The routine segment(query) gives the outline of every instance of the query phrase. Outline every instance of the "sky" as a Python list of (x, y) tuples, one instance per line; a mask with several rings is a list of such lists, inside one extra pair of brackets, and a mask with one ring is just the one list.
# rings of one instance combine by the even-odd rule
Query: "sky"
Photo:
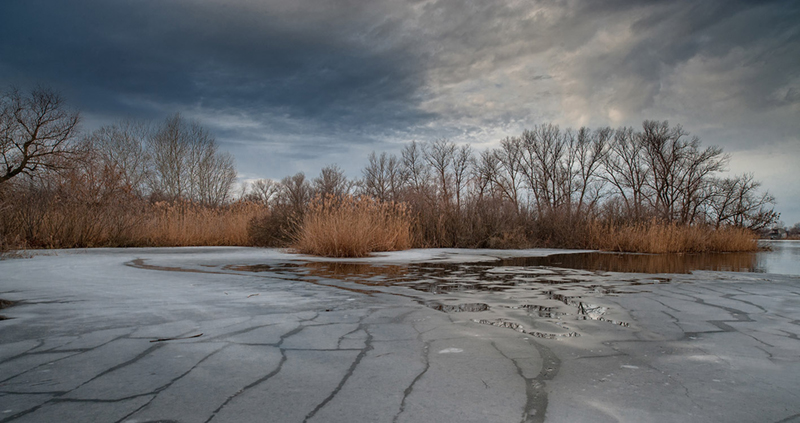
[(312, 177), (325, 165), (337, 164), (355, 179), (372, 151), (398, 153), (407, 142), (445, 138), (480, 150), (497, 146), (502, 139), (544, 122), (566, 127), (641, 126), (643, 119), (666, 120), (699, 137), (705, 146), (718, 145), (730, 154), (729, 174), (752, 173), (777, 200), (776, 209), (787, 226), (800, 221), (800, 5), (799, 1), (669, 0), (259, 0), (1, 0), (0, 5), (0, 88), (47, 86), (60, 91), (70, 104), (81, 112), (84, 131), (129, 118), (159, 121), (177, 112), (204, 125), (236, 159), (240, 179), (279, 178), (301, 171)]

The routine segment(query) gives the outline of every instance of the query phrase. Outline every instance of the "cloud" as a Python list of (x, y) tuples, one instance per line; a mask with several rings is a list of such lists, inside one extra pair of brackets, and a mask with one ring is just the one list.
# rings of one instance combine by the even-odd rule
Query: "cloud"
[[(236, 2), (79, 1), (69, 3), (35, 0), (29, 2), (12, 2), (13, 13), (7, 13), (1, 29), (3, 38), (22, 41), (6, 45), (3, 50), (5, 68), (23, 69), (30, 78), (56, 82), (74, 88), (81, 103), (87, 111), (114, 109), (120, 112), (143, 112), (126, 108), (127, 99), (218, 108), (270, 109), (297, 117), (347, 126), (374, 125), (395, 126), (426, 119), (425, 114), (415, 109), (414, 97), (420, 89), (416, 70), (404, 51), (393, 48), (391, 42), (370, 44), (368, 34), (381, 28), (363, 26), (371, 14), (347, 13), (355, 9), (355, 3), (342, 2), (342, 8), (321, 8), (313, 2), (284, 7), (283, 2), (266, 3), (242, 1)], [(37, 30), (28, 29), (33, 21)]]
[[(402, 140), (447, 138), (485, 148), (538, 123), (552, 122), (565, 126), (638, 126), (643, 119), (668, 120), (733, 153), (772, 152), (799, 141), (800, 120), (800, 4), (794, 1), (711, 0), (700, 2), (672, 0), (479, 0), (468, 2), (457, 0), (301, 0), (109, 1), (5, 0), (0, 9), (0, 80), (14, 84), (42, 83), (60, 88), (93, 124), (128, 116), (157, 119), (178, 111), (202, 121), (236, 154), (242, 173), (275, 177), (335, 161), (356, 176), (369, 150), (397, 151)], [(792, 170), (787, 179), (800, 180), (800, 171)]]
[[(720, 0), (696, 3), (669, 1), (475, 1), (435, 0), (400, 3), (391, 1), (250, 1), (160, 2), (153, 0), (112, 2), (85, 0), (67, 3), (42, 0), (12, 1), (1, 30), (4, 38), (18, 41), (3, 46), (2, 75), (50, 81), (71, 87), (87, 112), (149, 114), (153, 109), (133, 109), (130, 104), (163, 104), (219, 110), (237, 108), (252, 114), (268, 112), (329, 125), (327, 131), (425, 131), (432, 123), (448, 135), (481, 133), (492, 127), (512, 130), (545, 120), (571, 125), (628, 124), (646, 118), (697, 116), (682, 110), (708, 109), (709, 99), (725, 97), (727, 115), (796, 104), (800, 90), (797, 86), (798, 51), (798, 8), (789, 2), (733, 2)], [(642, 116), (642, 111), (663, 116)]]

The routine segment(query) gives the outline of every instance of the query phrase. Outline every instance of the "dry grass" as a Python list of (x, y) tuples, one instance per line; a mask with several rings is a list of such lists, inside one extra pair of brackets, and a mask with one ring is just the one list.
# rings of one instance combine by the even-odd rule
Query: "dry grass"
[[(54, 194), (42, 195), (21, 190), (14, 194), (0, 197), (0, 255), (8, 255), (10, 250), (35, 248), (254, 245), (253, 228), (262, 230), (261, 238), (292, 239), (293, 247), (300, 252), (333, 257), (362, 257), (374, 252), (406, 249), (411, 247), (415, 224), (423, 218), (413, 219), (404, 204), (381, 203), (372, 199), (351, 197), (318, 199), (309, 206), (297, 231), (293, 215), (255, 203), (239, 202), (227, 206), (212, 208), (190, 203), (152, 203), (133, 197), (114, 197), (97, 201), (78, 196)], [(552, 219), (537, 223), (529, 234), (521, 222), (499, 225), (495, 230), (472, 233), (469, 244), (505, 248), (516, 248), (534, 245), (553, 247), (593, 248), (611, 251), (653, 253), (688, 253), (754, 251), (758, 249), (756, 234), (746, 229), (729, 227), (717, 229), (705, 226), (684, 226), (653, 221), (626, 225), (612, 225), (589, 221), (569, 222)], [(429, 234), (418, 230), (415, 241), (422, 245), (440, 245), (440, 232), (452, 233), (454, 239), (475, 227), (467, 217), (454, 213), (439, 213), (437, 223), (450, 229)], [(428, 211), (432, 220), (435, 214)]]
[(248, 223), (265, 209), (261, 205), (250, 203), (238, 203), (230, 206), (219, 208), (210, 208), (188, 203), (171, 204), (167, 203), (156, 203), (144, 218), (136, 231), (135, 244), (158, 246), (225, 246), (248, 245), (249, 241), (248, 231)]
[(392, 251), (410, 248), (412, 220), (403, 204), (391, 203), (382, 203), (366, 197), (355, 197), (348, 196), (319, 198), (312, 202), (295, 236), (294, 249), (301, 253), (332, 257), (363, 257), (378, 251)]
[(12, 207), (1, 222), (4, 235), (0, 237), (0, 250), (4, 249), (3, 244), (11, 244), (10, 248), (132, 247), (151, 246), (199, 246), (222, 245), (249, 245), (247, 228), (248, 222), (264, 210), (264, 206), (251, 203), (240, 203), (218, 208), (205, 207), (189, 203), (148, 203), (140, 200), (117, 204), (95, 205), (71, 201), (54, 200), (43, 205), (29, 204)]
[(649, 222), (650, 223), (621, 226), (595, 225), (590, 228), (593, 247), (609, 251), (648, 253), (691, 253), (714, 252), (733, 252), (754, 251), (758, 250), (757, 235), (748, 229), (732, 227), (725, 227), (717, 229), (706, 226), (690, 226)]

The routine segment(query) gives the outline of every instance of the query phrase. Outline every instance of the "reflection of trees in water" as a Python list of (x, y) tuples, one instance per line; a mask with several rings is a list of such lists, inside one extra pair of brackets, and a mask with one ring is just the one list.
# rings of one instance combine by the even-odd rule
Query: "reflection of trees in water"
[[(325, 277), (339, 279), (350, 277), (357, 277), (366, 279), (377, 278), (382, 280), (387, 278), (394, 279), (406, 276), (408, 272), (408, 266), (394, 265), (376, 265), (361, 263), (329, 262), (309, 262), (302, 266), (309, 271), (308, 276)], [(368, 280), (358, 280), (359, 283), (368, 283)]]
[[(800, 241), (781, 241), (769, 244), (772, 251), (725, 253), (672, 254), (651, 254), (607, 253), (601, 252), (560, 254), (543, 257), (520, 257), (503, 259), (495, 262), (470, 265), (475, 269), (466, 270), (466, 274), (477, 269), (487, 269), (506, 266), (522, 267), (533, 266), (601, 271), (641, 273), (689, 273), (696, 270), (769, 273), (779, 273), (800, 275)], [(414, 272), (417, 276), (440, 277), (453, 273), (454, 269), (465, 268), (449, 264), (413, 264), (406, 266), (377, 266), (361, 265), (379, 269), (388, 268), (400, 268), (391, 275), (396, 278), (401, 278), (408, 271), (407, 279)], [(557, 269), (548, 269), (559, 274)]]
[[(626, 254), (593, 252), (589, 253), (561, 254), (544, 257), (525, 257), (509, 258), (493, 263), (474, 264), (466, 267), (449, 264), (426, 264), (380, 265), (364, 263), (330, 262), (311, 262), (299, 264), (240, 266), (227, 266), (231, 270), (258, 271), (290, 271), (294, 268), (306, 271), (306, 276), (346, 280), (367, 285), (413, 285), (417, 289), (432, 291), (427, 285), (436, 285), (436, 291), (450, 291), (456, 286), (461, 290), (468, 288), (493, 291), (492, 286), (482, 286), (489, 282), (502, 285), (512, 285), (516, 283), (513, 275), (484, 273), (489, 269), (506, 266), (521, 267), (533, 266), (600, 271), (644, 273), (687, 273), (696, 270), (747, 272), (766, 272), (770, 267), (770, 261), (779, 255), (784, 261), (795, 260), (800, 253), (800, 248), (792, 248), (791, 251), (774, 251), (767, 253), (748, 253), (660, 254)], [(549, 280), (539, 278), (536, 282), (548, 284)], [(560, 280), (552, 283), (571, 282)], [(558, 273), (558, 269), (551, 270)]]
[(763, 272), (764, 266), (759, 261), (756, 253), (722, 253), (690, 254), (661, 254), (657, 255), (645, 254), (580, 253), (575, 254), (564, 254), (542, 257), (519, 259), (504, 262), (503, 265), (532, 266), (548, 266), (598, 271), (648, 273), (688, 273), (694, 270), (733, 271), (742, 272)]
[[(574, 254), (562, 254), (543, 257), (512, 258), (498, 262), (496, 266), (540, 266), (598, 271), (645, 273), (688, 273), (695, 270), (750, 272), (764, 272), (766, 268), (765, 258), (757, 253), (716, 253), (694, 254), (626, 254), (602, 253), (578, 253)], [(302, 266), (309, 271), (308, 276), (326, 277), (339, 279), (357, 277), (360, 283), (370, 283), (381, 284), (406, 281), (412, 278), (444, 276), (450, 274), (448, 266), (418, 265), (376, 265), (360, 263), (320, 262), (310, 262)]]

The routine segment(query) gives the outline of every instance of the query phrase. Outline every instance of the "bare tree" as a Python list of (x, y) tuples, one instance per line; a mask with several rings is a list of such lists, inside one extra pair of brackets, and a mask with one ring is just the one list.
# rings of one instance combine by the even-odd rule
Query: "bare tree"
[(182, 199), (188, 197), (189, 179), (187, 158), (189, 154), (190, 145), (192, 141), (188, 132), (185, 127), (185, 123), (180, 116), (176, 114), (167, 120), (148, 141), (148, 149), (152, 155), (154, 175), (151, 181), (152, 191), (160, 194), (172, 200)]
[(489, 170), (492, 166), (496, 169), (492, 173), (492, 182), (503, 194), (507, 198), (513, 203), (517, 210), (519, 210), (519, 204), (521, 200), (520, 193), (523, 176), (523, 140), (517, 137), (510, 137), (501, 141), (501, 148), (493, 151), (494, 158), (487, 156), (482, 158), (482, 165), (485, 171)]
[(64, 168), (70, 164), (71, 142), (77, 134), (79, 114), (67, 109), (64, 101), (58, 93), (48, 89), (38, 88), (25, 95), (15, 88), (0, 96), (0, 184), (22, 173), (32, 175), (41, 170)]
[(603, 165), (606, 171), (601, 175), (606, 181), (610, 182), (615, 189), (616, 194), (621, 197), (625, 207), (626, 216), (638, 221), (645, 217), (644, 206), (646, 194), (646, 186), (651, 170), (646, 164), (644, 145), (638, 141), (638, 137), (634, 134), (633, 127), (618, 128), (614, 133), (613, 138), (610, 142), (609, 151), (603, 158)]
[(330, 195), (340, 197), (351, 193), (354, 183), (348, 180), (343, 170), (335, 165), (329, 165), (323, 168), (319, 176), (313, 180), (313, 188), (314, 194), (324, 196)]
[(235, 182), (237, 175), (233, 156), (227, 152), (218, 152), (215, 144), (206, 145), (192, 169), (192, 186), (195, 187), (193, 197), (202, 204), (215, 207), (222, 205), (230, 199), (232, 186)]
[(385, 152), (378, 156), (373, 151), (368, 158), (368, 165), (362, 170), (363, 180), (363, 193), (381, 201), (395, 201), (399, 200), (401, 191), (406, 182), (407, 176), (402, 167), (400, 162), (395, 155), (389, 155)]
[(775, 198), (767, 192), (759, 193), (760, 183), (754, 180), (753, 174), (746, 174), (730, 178), (713, 180), (713, 192), (709, 206), (715, 226), (718, 227), (724, 224), (745, 227), (755, 230), (759, 230), (769, 227), (779, 220), (779, 214), (774, 211)]
[(279, 193), (281, 188), (278, 183), (270, 179), (258, 179), (249, 184), (249, 191), (245, 196), (246, 199), (252, 201), (260, 203), (267, 206), (271, 205), (274, 200)]
[(558, 126), (549, 124), (547, 125), (538, 125), (531, 131), (524, 131), (522, 135), (522, 142), (524, 146), (524, 151), (522, 156), (524, 165), (521, 170), (525, 177), (525, 181), (528, 187), (532, 191), (539, 211), (551, 213), (561, 205), (565, 200), (563, 192), (565, 182), (569, 176), (563, 166), (562, 159), (566, 151), (565, 139)]
[(144, 123), (132, 121), (123, 121), (110, 125), (101, 127), (90, 134), (88, 140), (92, 149), (96, 150), (104, 164), (119, 174), (120, 180), (124, 189), (136, 195), (145, 195), (147, 182), (151, 175), (151, 157), (145, 146), (147, 140), (150, 135), (150, 128)]
[(651, 203), (664, 220), (685, 223), (692, 223), (698, 203), (698, 195), (702, 192), (703, 184), (712, 173), (723, 170), (728, 158), (719, 147), (713, 146), (700, 150), (700, 140), (696, 137), (687, 138), (688, 134), (679, 126), (670, 127), (667, 121), (644, 121), (640, 141), (643, 145), (651, 172), (648, 184), (653, 193)]
[(455, 149), (452, 162), (454, 190), (456, 197), (456, 207), (460, 210), (462, 206), (462, 196), (467, 186), (467, 180), (470, 174), (470, 170), (473, 165), (474, 161), (473, 153), (470, 145), (467, 144)]
[(292, 212), (302, 214), (305, 207), (312, 198), (313, 189), (302, 171), (292, 176), (287, 176), (281, 180), (281, 192), (279, 196), (281, 203), (289, 207)]
[(151, 183), (154, 192), (160, 193), (172, 200), (183, 199), (200, 202), (207, 205), (216, 206), (225, 202), (229, 197), (236, 175), (233, 157), (227, 153), (219, 152), (215, 138), (196, 122), (185, 120), (177, 113), (166, 120), (150, 139), (148, 145), (153, 164), (154, 176)]
[(426, 191), (429, 182), (430, 174), (424, 158), (425, 154), (423, 145), (413, 141), (402, 150), (402, 163), (411, 188), (418, 194)]
[(499, 169), (499, 160), (496, 154), (496, 150), (483, 150), (480, 154), (473, 169), (473, 186), (476, 191), (475, 196), (479, 199), (490, 196), (496, 191), (495, 182)]
[(433, 171), (436, 184), (437, 193), (440, 199), (447, 204), (451, 202), (452, 191), (450, 186), (452, 182), (453, 176), (451, 169), (455, 154), (456, 147), (454, 143), (446, 139), (442, 138), (436, 140), (423, 148), (424, 153), (423, 157)]
[(575, 181), (572, 185), (573, 191), (577, 196), (575, 212), (583, 213), (593, 208), (600, 198), (603, 187), (603, 180), (599, 175), (602, 162), (608, 152), (607, 147), (613, 132), (610, 128), (601, 128), (592, 132), (587, 128), (583, 127), (578, 131), (576, 142), (573, 146), (576, 165), (572, 172)]

